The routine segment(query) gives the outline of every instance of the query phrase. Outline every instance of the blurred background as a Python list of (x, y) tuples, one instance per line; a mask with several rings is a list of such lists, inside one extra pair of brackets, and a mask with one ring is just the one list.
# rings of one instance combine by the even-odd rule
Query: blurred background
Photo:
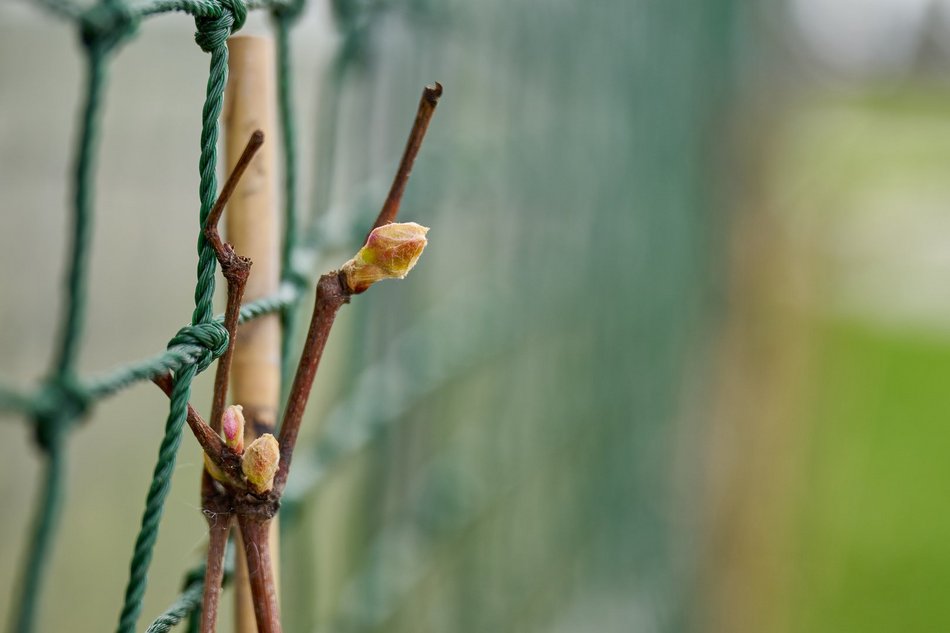
[[(298, 502), (284, 509), (282, 598), (288, 631), (808, 632), (947, 631), (950, 612), (943, 590), (950, 578), (950, 513), (941, 506), (950, 478), (946, 413), (950, 408), (950, 214), (950, 4), (944, 0), (600, 0), (320, 2), (311, 2), (293, 38), (302, 212), (325, 227), (348, 225), (380, 204), (398, 160), (422, 85), (438, 79), (446, 88), (409, 186), (401, 217), (432, 227), (427, 252), (408, 281), (382, 284), (344, 310), (328, 346), (303, 444), (314, 459), (290, 477)], [(209, 58), (193, 44), (193, 20), (180, 14), (148, 19), (112, 63), (102, 130), (88, 324), (80, 363), (85, 376), (158, 352), (190, 315), (196, 260), (198, 134)], [(74, 28), (24, 0), (0, 5), (0, 384), (27, 389), (46, 373), (55, 336), (68, 223), (68, 180), (82, 72)], [(140, 384), (100, 403), (73, 436), (68, 466), (69, 495), (43, 598), (40, 630), (103, 631), (113, 628), (168, 405), (157, 388)], [(186, 435), (152, 568), (141, 627), (175, 598), (184, 570), (201, 560), (206, 531), (196, 494), (201, 454)], [(5, 413), (0, 448), (0, 613), (10, 614), (40, 474), (30, 429)], [(192, 401), (207, 409), (211, 377), (201, 376)], [(269, 21), (257, 11), (243, 31), (267, 35)], [(324, 269), (338, 266), (359, 244), (326, 254)]]

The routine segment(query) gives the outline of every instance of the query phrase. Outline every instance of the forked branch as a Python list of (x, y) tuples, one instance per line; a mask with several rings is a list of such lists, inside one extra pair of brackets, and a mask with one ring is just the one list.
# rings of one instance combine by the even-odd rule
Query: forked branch
[(257, 129), (251, 136), (208, 216), (204, 229), (204, 233), (214, 249), (227, 283), (227, 301), (224, 323), (229, 335), (229, 343), (227, 349), (218, 362), (216, 371), (211, 414), (211, 426), (216, 431), (220, 431), (221, 421), (227, 396), (233, 354), (236, 343), (239, 314), (251, 265), (250, 259), (236, 254), (231, 244), (222, 242), (218, 229), (220, 218), (229, 199), (254, 156), (264, 142), (264, 133)]
[[(186, 421), (206, 455), (230, 481), (232, 485), (240, 486), (242, 477), (240, 456), (228, 448), (221, 436), (210, 427), (189, 402), (187, 410)], [(153, 378), (153, 382), (169, 397), (173, 388), (171, 374), (164, 374)]]
[(441, 83), (435, 82), (433, 86), (426, 86), (420, 99), (412, 128), (399, 166), (388, 194), (360, 252), (339, 271), (330, 271), (318, 280), (314, 310), (281, 425), (278, 439), (281, 453), (280, 464), (275, 480), (275, 493), (281, 494), (286, 484), (293, 452), (314, 379), (331, 329), (339, 308), (350, 300), (351, 295), (365, 291), (373, 282), (386, 277), (403, 277), (412, 268), (425, 245), (425, 228), (418, 225), (406, 225), (407, 231), (395, 231), (396, 235), (379, 232), (385, 225), (395, 222), (410, 173), (443, 89)]
[[(203, 229), (204, 235), (214, 250), (227, 284), (227, 301), (224, 324), (229, 336), (229, 345), (217, 364), (211, 415), (211, 425), (207, 424), (192, 406), (188, 405), (187, 422), (211, 463), (203, 470), (201, 487), (202, 507), (209, 524), (209, 542), (202, 602), (201, 633), (214, 633), (223, 572), (224, 553), (235, 510), (235, 494), (246, 494), (247, 483), (244, 477), (240, 450), (230, 446), (220, 436), (222, 421), (228, 390), (231, 363), (236, 342), (239, 313), (251, 265), (250, 259), (237, 254), (232, 246), (221, 239), (218, 226), (222, 214), (239, 181), (264, 140), (263, 133), (258, 129), (251, 136), (242, 154), (231, 173), (209, 214)], [(172, 387), (171, 375), (155, 377), (154, 382), (170, 396)]]
[[(220, 567), (227, 526), (236, 516), (248, 562), (258, 633), (281, 633), (281, 628), (269, 542), (270, 525), (285, 487), (298, 434), (319, 364), (335, 318), (342, 305), (380, 279), (404, 277), (416, 262), (426, 244), (426, 228), (414, 223), (395, 224), (408, 177), (443, 88), (438, 83), (424, 90), (407, 144), (391, 188), (362, 249), (339, 269), (322, 275), (317, 284), (314, 310), (277, 439), (266, 435), (256, 439), (239, 458), (243, 473), (232, 481), (215, 482), (205, 472), (202, 487), (203, 506), (209, 518), (210, 540), (201, 633), (213, 633), (220, 589)], [(227, 462), (233, 469), (233, 460), (223, 454), (239, 455), (219, 437), (228, 387), (230, 364), (236, 339), (237, 319), (250, 264), (219, 237), (216, 226), (227, 199), (264, 137), (256, 131), (208, 217), (205, 234), (214, 249), (228, 283), (228, 303), (224, 320), (230, 336), (229, 347), (218, 363), (210, 428), (190, 409), (188, 422), (216, 466)]]

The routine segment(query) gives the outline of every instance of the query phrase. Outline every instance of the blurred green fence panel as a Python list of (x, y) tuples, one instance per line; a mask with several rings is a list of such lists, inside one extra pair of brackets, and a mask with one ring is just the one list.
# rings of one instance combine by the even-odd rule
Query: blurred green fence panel
[[(297, 495), (325, 481), (304, 503), (287, 508), (299, 520), (287, 521), (286, 601), (310, 607), (289, 614), (291, 630), (355, 632), (598, 631), (674, 631), (686, 629), (693, 588), (689, 518), (673, 500), (677, 425), (684, 375), (700, 366), (722, 218), (711, 194), (720, 108), (728, 91), (731, 0), (479, 1), (360, 3), (339, 1), (335, 8), (341, 35), (340, 54), (321, 84), (318, 154), (313, 183), (318, 210), (353, 208), (359, 185), (375, 174), (392, 173), (421, 85), (439, 79), (446, 90), (408, 190), (401, 217), (431, 226), (430, 247), (410, 283), (386, 285), (351, 307), (340, 322), (349, 339), (343, 394), (321, 423), (316, 461), (291, 479)], [(347, 448), (361, 450), (340, 463)]]

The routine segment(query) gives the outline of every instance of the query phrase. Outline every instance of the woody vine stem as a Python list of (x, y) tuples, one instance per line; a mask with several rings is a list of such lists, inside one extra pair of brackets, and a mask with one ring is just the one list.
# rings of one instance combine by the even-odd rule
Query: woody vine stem
[[(202, 230), (212, 246), (227, 283), (227, 305), (224, 324), (230, 336), (228, 349), (218, 362), (209, 423), (189, 404), (186, 421), (206, 455), (201, 484), (202, 509), (209, 523), (209, 540), (200, 626), (201, 633), (214, 633), (223, 574), (223, 559), (230, 529), (235, 520), (241, 533), (248, 562), (257, 628), (260, 633), (281, 633), (281, 625), (269, 544), (270, 522), (277, 513), (289, 473), (293, 453), (316, 373), (331, 329), (339, 309), (378, 280), (404, 277), (414, 266), (426, 244), (426, 228), (414, 223), (395, 223), (408, 176), (443, 88), (437, 83), (424, 89), (406, 147), (388, 196), (361, 250), (339, 269), (322, 274), (317, 283), (314, 311), (276, 439), (268, 433), (243, 447), (244, 421), (240, 405), (225, 407), (232, 358), (237, 339), (238, 316), (252, 262), (222, 240), (216, 227), (228, 200), (246, 168), (264, 140), (262, 132), (256, 130), (217, 199)], [(170, 373), (154, 379), (157, 385), (170, 395), (173, 383)]]

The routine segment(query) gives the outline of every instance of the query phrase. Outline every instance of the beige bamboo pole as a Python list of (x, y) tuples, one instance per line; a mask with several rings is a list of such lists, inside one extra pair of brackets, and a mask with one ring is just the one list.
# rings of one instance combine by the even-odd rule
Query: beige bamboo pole
[[(273, 42), (268, 38), (253, 36), (237, 36), (228, 40), (230, 76), (225, 101), (225, 140), (228, 169), (237, 161), (250, 134), (257, 129), (264, 130), (265, 141), (234, 193), (225, 214), (227, 238), (238, 252), (253, 261), (245, 293), (245, 302), (273, 294), (279, 289), (280, 243), (276, 194), (276, 144), (274, 55)], [(279, 406), (280, 388), (280, 323), (277, 314), (260, 318), (239, 327), (231, 374), (232, 401), (244, 407), (247, 444), (262, 433), (273, 432)], [(257, 633), (248, 575), (248, 568), (242, 544), (238, 541), (235, 580), (235, 630), (239, 633)], [(271, 523), (271, 560), (278, 561), (277, 519)]]

